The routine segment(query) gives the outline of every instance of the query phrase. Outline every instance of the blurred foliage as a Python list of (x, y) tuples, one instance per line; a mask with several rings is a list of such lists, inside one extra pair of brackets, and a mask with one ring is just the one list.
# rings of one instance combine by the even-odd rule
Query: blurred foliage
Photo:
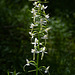
[[(7, 0), (9, 1), (4, 0), (0, 0), (0, 74), (3, 75), (7, 75), (7, 73), (12, 72), (16, 74), (16, 73), (21, 72), (21, 75), (28, 75), (28, 74), (27, 70), (26, 72), (23, 71), (23, 67), (26, 62), (26, 58), (31, 59), (32, 59), (32, 55), (30, 51), (32, 47), (30, 43), (30, 37), (28, 33), (29, 31), (29, 27), (32, 20), (31, 18), (32, 14), (31, 15), (30, 11), (33, 6), (32, 7), (32, 2), (30, 2), (26, 0)], [(70, 1), (70, 0), (55, 0), (50, 0), (48, 4), (44, 4), (49, 6), (46, 12), (50, 14), (51, 17), (50, 17), (49, 21), (48, 26), (51, 26), (52, 28), (49, 32), (49, 37), (47, 46), (48, 50), (49, 53), (43, 58), (46, 60), (41, 61), (40, 64), (48, 66), (48, 65), (52, 66), (50, 67), (50, 71), (51, 75), (75, 75), (75, 10), (74, 6), (75, 0)], [(31, 69), (35, 67), (26, 67), (27, 69)], [(36, 75), (33, 73), (29, 73), (29, 75)], [(15, 70), (16, 68), (16, 72)]]

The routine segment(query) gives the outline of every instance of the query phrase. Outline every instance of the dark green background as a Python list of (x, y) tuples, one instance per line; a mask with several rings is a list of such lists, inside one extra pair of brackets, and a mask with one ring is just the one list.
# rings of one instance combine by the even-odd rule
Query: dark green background
[[(30, 43), (29, 27), (32, 20), (32, 18), (31, 20), (32, 14), (30, 12), (31, 8), (33, 7), (32, 2), (25, 0), (0, 0), (0, 75), (7, 75), (7, 72), (12, 72), (16, 70), (16, 72), (21, 72), (21, 75), (29, 75), (27, 74), (35, 75), (35, 71), (34, 73), (28, 73), (27, 70), (35, 68), (33, 67), (26, 67), (26, 72), (23, 71), (23, 67), (25, 63), (26, 65), (26, 59), (27, 57), (30, 61), (32, 59), (32, 55), (30, 51), (31, 51), (32, 45)], [(50, 14), (50, 18), (49, 21), (48, 26), (51, 26), (52, 28), (49, 32), (49, 37), (47, 45), (48, 50), (48, 54), (46, 56), (45, 54), (44, 60), (39, 63), (39, 65), (46, 65), (46, 66), (50, 65), (50, 69), (49, 70), (51, 74), (52, 75), (75, 75), (75, 0), (49, 0), (49, 3), (48, 3), (44, 5), (48, 5), (48, 9), (46, 11), (47, 15), (48, 13)]]

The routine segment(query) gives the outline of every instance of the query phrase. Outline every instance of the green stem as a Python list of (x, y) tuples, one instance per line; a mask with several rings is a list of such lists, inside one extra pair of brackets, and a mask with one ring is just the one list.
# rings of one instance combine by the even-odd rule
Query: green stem
[(6, 73), (9, 75), (9, 71)]
[[(37, 62), (36, 71), (36, 75), (38, 75), (38, 71), (40, 70), (38, 70), (39, 62), (39, 53), (37, 53)], [(40, 32), (39, 34), (40, 29), (40, 25), (39, 23), (39, 27), (38, 36), (38, 41), (39, 39), (38, 44), (38, 52), (40, 50), (40, 46), (39, 48), (40, 42)], [(39, 14), (39, 10), (38, 8), (38, 12)], [(40, 1), (42, 0), (38, 0)]]
[(38, 71), (39, 59), (39, 52), (37, 55), (37, 62), (36, 71), (36, 75), (38, 75)]
[[(37, 53), (37, 62), (36, 71), (36, 75), (38, 75), (38, 71), (39, 59), (39, 53)], [(38, 41), (40, 39), (39, 35), (39, 31), (38, 34)], [(38, 43), (38, 51), (39, 49), (39, 41)], [(39, 29), (40, 31), (40, 27), (39, 25)]]
[[(37, 53), (37, 62), (36, 71), (36, 75), (38, 75), (38, 71), (39, 59), (39, 53)], [(40, 24), (39, 26), (38, 37), (38, 41), (39, 39), (38, 44), (38, 52), (40, 48), (39, 49), (40, 41), (40, 37), (39, 33), (40, 29)]]

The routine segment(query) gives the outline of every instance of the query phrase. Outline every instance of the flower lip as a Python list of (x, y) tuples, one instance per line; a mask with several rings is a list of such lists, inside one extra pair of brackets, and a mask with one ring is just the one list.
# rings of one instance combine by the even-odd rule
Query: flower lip
[(47, 73), (49, 69), (50, 66), (49, 66), (45, 69), (45, 73)]

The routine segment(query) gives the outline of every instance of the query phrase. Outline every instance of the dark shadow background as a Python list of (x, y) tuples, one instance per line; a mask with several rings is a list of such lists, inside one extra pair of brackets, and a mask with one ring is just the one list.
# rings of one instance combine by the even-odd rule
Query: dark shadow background
[[(32, 55), (30, 49), (31, 51), (32, 45), (30, 43), (29, 27), (32, 20), (31, 19), (32, 13), (31, 15), (30, 11), (33, 6), (32, 3), (34, 3), (27, 0), (0, 0), (0, 75), (7, 75), (7, 72), (14, 72), (16, 69), (16, 72), (21, 72), (21, 75), (35, 75), (35, 72), (31, 73), (28, 73), (27, 70), (33, 69), (35, 67), (26, 67), (26, 71), (26, 72), (23, 71), (23, 67), (26, 62), (26, 58), (28, 58), (30, 60), (32, 59)], [(75, 0), (49, 0), (49, 3), (48, 3), (44, 5), (48, 5), (48, 9), (45, 11), (50, 14), (50, 17), (48, 25), (52, 27), (52, 30), (49, 31), (49, 37), (47, 45), (48, 50), (48, 54), (46, 56), (45, 54), (44, 60), (39, 63), (39, 65), (46, 65), (46, 66), (50, 65), (50, 70), (51, 75), (75, 75)]]

